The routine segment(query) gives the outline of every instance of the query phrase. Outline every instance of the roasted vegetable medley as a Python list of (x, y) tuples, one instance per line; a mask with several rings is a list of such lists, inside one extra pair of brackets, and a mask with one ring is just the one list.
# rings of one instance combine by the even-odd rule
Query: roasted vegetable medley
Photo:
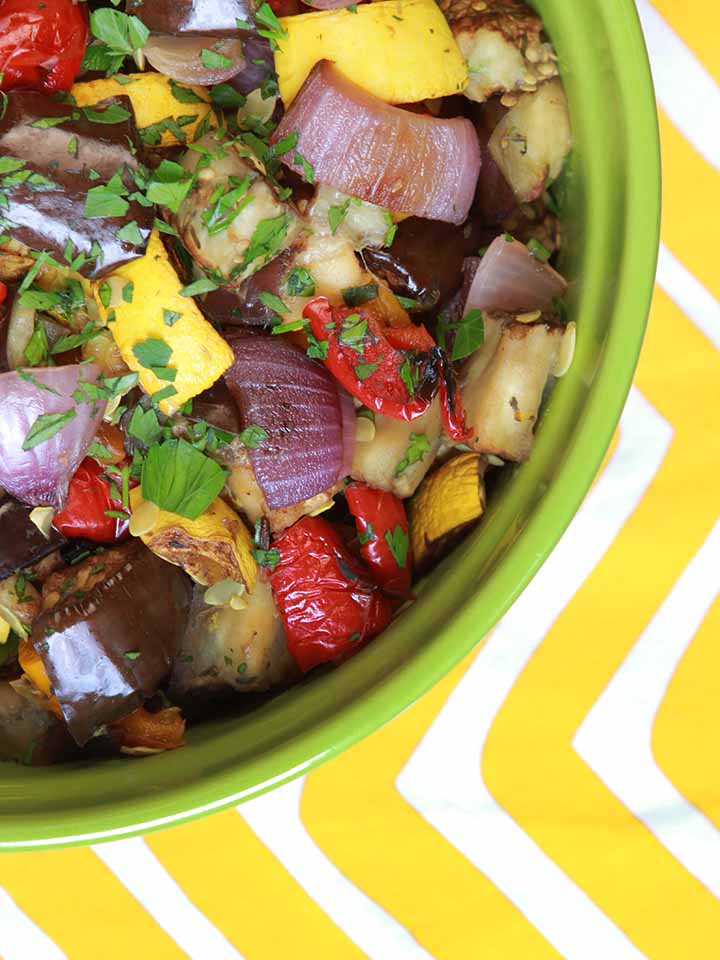
[(484, 517), (487, 479), (530, 455), (545, 388), (570, 367), (576, 332), (566, 318), (567, 281), (552, 267), (563, 239), (560, 218), (571, 132), (557, 57), (537, 15), (520, 0), (267, 0), (42, 0), (0, 0), (0, 758), (34, 764), (115, 754), (146, 755), (180, 747), (190, 724), (217, 709), (255, 704), (318, 669), (332, 669), (381, 633), (414, 597), (417, 581)]

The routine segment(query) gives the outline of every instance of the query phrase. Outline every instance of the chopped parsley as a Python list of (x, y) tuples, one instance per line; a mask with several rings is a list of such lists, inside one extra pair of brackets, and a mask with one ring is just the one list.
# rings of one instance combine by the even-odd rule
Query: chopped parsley
[(174, 439), (151, 447), (145, 459), (142, 470), (142, 494), (145, 499), (157, 504), (162, 509), (195, 520), (206, 510), (221, 491), (227, 478), (227, 473), (220, 465), (184, 440)]
[(384, 538), (398, 567), (405, 568), (407, 564), (408, 549), (409, 543), (407, 534), (400, 525), (397, 525), (393, 531), (387, 530), (384, 535)]
[(52, 438), (77, 416), (77, 412), (74, 407), (62, 413), (46, 414), (39, 416), (32, 425), (22, 445), (23, 451), (28, 451)]
[(346, 217), (350, 203), (350, 198), (347, 198), (343, 203), (335, 205), (331, 205), (328, 211), (328, 221), (332, 235), (335, 235), (338, 229)]
[(241, 442), (246, 447), (250, 449), (257, 449), (269, 436), (268, 432), (263, 428), (255, 424), (251, 424), (242, 431), (239, 436)]
[(316, 289), (315, 279), (307, 269), (300, 267), (295, 267), (288, 276), (286, 283), (287, 292), (290, 296), (311, 297), (315, 295)]
[(357, 307), (378, 297), (378, 284), (369, 283), (361, 286), (351, 287), (342, 290), (343, 300), (348, 307)]
[(405, 456), (400, 460), (395, 470), (395, 477), (399, 476), (411, 465), (422, 460), (425, 454), (430, 451), (431, 445), (427, 437), (424, 433), (419, 434), (413, 433), (410, 434), (408, 445)]

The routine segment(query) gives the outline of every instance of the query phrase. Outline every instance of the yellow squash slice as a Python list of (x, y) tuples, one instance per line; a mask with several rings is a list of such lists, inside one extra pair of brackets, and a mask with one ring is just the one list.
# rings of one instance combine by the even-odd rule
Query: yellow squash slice
[[(188, 87), (178, 83), (159, 73), (130, 74), (122, 84), (112, 77), (77, 83), (70, 90), (78, 106), (91, 106), (106, 98), (114, 96), (126, 96), (131, 100), (137, 126), (146, 146), (153, 147), (165, 147), (192, 141), (198, 126), (206, 118), (208, 129), (217, 127), (207, 91), (201, 87)], [(198, 99), (194, 102), (184, 102), (193, 97)]]
[(435, 0), (381, 0), (356, 7), (356, 12), (346, 9), (321, 11), (280, 19), (287, 36), (280, 38), (275, 60), (281, 98), (286, 106), (293, 100), (313, 66), (322, 59), (332, 61), (347, 78), (384, 101), (391, 103), (410, 103), (455, 94), (464, 90), (468, 80), (467, 65)]
[[(204, 317), (192, 298), (181, 296), (182, 284), (170, 261), (158, 231), (153, 231), (144, 257), (123, 265), (111, 275), (95, 285), (96, 298), (103, 320), (115, 316), (108, 324), (124, 361), (131, 370), (138, 371), (141, 387), (152, 395), (171, 385), (177, 393), (159, 402), (163, 412), (170, 413), (212, 385), (233, 362), (232, 349)], [(149, 341), (162, 341), (171, 351), (166, 366), (176, 371), (173, 380), (159, 378), (149, 366), (144, 366), (134, 351), (137, 345)], [(100, 292), (104, 283), (113, 293), (109, 308), (102, 305)], [(121, 289), (126, 291), (132, 302), (113, 295)]]
[(411, 545), (416, 566), (420, 570), (425, 569), (451, 546), (459, 536), (483, 515), (485, 503), (485, 492), (483, 480), (486, 464), (484, 458), (474, 452), (459, 455), (448, 461), (426, 477), (409, 503), (408, 514)]
[[(251, 536), (240, 518), (221, 498), (216, 498), (206, 511), (193, 521), (176, 514), (157, 509), (150, 512), (146, 508), (151, 505), (143, 499), (140, 487), (131, 491), (131, 504), (134, 519), (143, 511), (150, 516), (153, 525), (137, 531), (145, 545), (164, 560), (181, 567), (198, 583), (209, 586), (228, 579), (244, 585), (252, 592), (257, 576), (257, 563), (253, 556)], [(131, 520), (131, 532), (135, 531)]]

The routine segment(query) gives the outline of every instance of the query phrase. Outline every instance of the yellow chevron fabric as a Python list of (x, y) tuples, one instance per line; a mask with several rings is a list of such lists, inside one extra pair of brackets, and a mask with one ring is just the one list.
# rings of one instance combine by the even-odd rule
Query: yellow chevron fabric
[(637, 0), (652, 59), (659, 101), (664, 170), (663, 240), (648, 336), (618, 436), (589, 497), (547, 565), (491, 636), (431, 692), (387, 727), (305, 778), (240, 808), (151, 836), (83, 849), (0, 857), (0, 960), (180, 960), (362, 960), (551, 960), (713, 960), (720, 957), (720, 562), (720, 442), (716, 420), (720, 402), (720, 258), (716, 240), (720, 218), (720, 4), (715, 0)]

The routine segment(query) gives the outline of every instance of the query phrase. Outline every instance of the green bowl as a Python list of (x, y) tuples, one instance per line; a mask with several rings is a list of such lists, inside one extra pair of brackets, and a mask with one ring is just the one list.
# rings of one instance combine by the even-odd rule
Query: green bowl
[(569, 185), (569, 240), (565, 272), (577, 281), (571, 311), (579, 326), (575, 361), (568, 375), (557, 384), (547, 404), (531, 461), (509, 475), (491, 504), (482, 525), (424, 584), (417, 602), (387, 632), (341, 668), (302, 684), (238, 719), (211, 722), (190, 730), (186, 749), (141, 761), (117, 760), (47, 768), (0, 764), (0, 849), (15, 850), (84, 843), (142, 833), (218, 810), (265, 792), (333, 756), (395, 716), (445, 674), (492, 627), (523, 590), (561, 536), (591, 484), (617, 424), (632, 378), (643, 336), (654, 277), (659, 232), (660, 184), (658, 133), (652, 84), (640, 27), (632, 0), (535, 0), (557, 48), (570, 103), (575, 143)]

